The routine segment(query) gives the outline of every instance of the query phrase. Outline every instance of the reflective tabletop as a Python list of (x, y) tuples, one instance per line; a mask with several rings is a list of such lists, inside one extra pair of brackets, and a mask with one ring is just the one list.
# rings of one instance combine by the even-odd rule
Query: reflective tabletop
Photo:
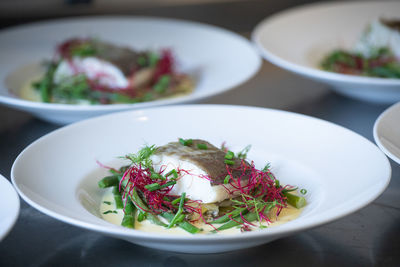
[[(284, 238), (255, 248), (219, 254), (198, 255), (167, 252), (150, 249), (71, 226), (40, 213), (21, 200), (21, 211), (15, 227), (0, 244), (0, 266), (179, 266), (268, 266), (272, 265), (285, 266), (400, 266), (400, 260), (400, 171), (399, 165), (391, 161), (392, 171), (392, 180), (384, 193), (371, 204), (355, 213), (328, 224)], [(263, 67), (253, 80), (227, 93), (204, 101), (202, 103), (249, 105), (281, 109), (308, 115), (326, 120), (348, 128), (363, 136), (373, 142), (372, 128), (376, 119), (388, 106), (356, 101), (330, 92), (326, 86), (291, 74), (264, 61)], [(22, 149), (38, 138), (60, 127), (6, 108), (1, 108), (1, 119), (3, 126), (0, 133), (0, 172), (8, 178), (13, 161)]]
[[(0, 244), (0, 266), (153, 266), (177, 267), (190, 266), (382, 266), (400, 266), (400, 166), (391, 160), (392, 178), (388, 187), (381, 196), (368, 206), (352, 214), (328, 224), (277, 240), (259, 247), (219, 254), (187, 254), (167, 252), (146, 248), (69, 225), (45, 215), (31, 207), (22, 200), (20, 214), (15, 226)], [(350, 129), (373, 142), (372, 130), (375, 120), (390, 105), (380, 105), (349, 99), (331, 92), (327, 86), (292, 74), (265, 61), (260, 71), (253, 79), (229, 92), (203, 101), (199, 103), (245, 105), (279, 109), (300, 113), (332, 122)], [(262, 1), (221, 1), (217, 4), (210, 4), (150, 9), (139, 9), (133, 8), (126, 10), (114, 8), (115, 13), (124, 13), (156, 16), (167, 16), (204, 22), (224, 27), (248, 36), (255, 24), (266, 16), (294, 5), (309, 2), (308, 0), (280, 0)], [(48, 123), (35, 118), (26, 113), (19, 112), (0, 106), (0, 173), (10, 180), (10, 171), (14, 160), (23, 149), (38, 138), (62, 126)], [(12, 26), (14, 21), (10, 19), (0, 18), (0, 27)]]

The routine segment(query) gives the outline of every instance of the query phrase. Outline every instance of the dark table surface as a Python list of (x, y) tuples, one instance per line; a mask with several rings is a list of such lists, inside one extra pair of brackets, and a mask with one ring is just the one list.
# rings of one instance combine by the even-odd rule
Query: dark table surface
[[(280, 266), (309, 266), (313, 265), (336, 266), (400, 266), (400, 167), (392, 161), (392, 180), (384, 193), (371, 204), (355, 213), (328, 224), (254, 248), (221, 254), (201, 255), (183, 254), (159, 251), (146, 248), (75, 227), (56, 220), (37, 211), (21, 200), (21, 211), (15, 227), (0, 244), (0, 266), (225, 266), (268, 266), (272, 264)], [(389, 106), (372, 104), (346, 98), (331, 92), (323, 85), (295, 76), (265, 62), (262, 70), (254, 79), (237, 89), (220, 96), (204, 101), (204, 103), (243, 104), (279, 108), (320, 118), (346, 127), (373, 141), (372, 130), (375, 119)], [(2, 130), (0, 134), (0, 172), (8, 178), (13, 161), (22, 149), (41, 136), (60, 127), (22, 114), (25, 118), (21, 122)], [(12, 117), (17, 114), (10, 110), (2, 110)], [(271, 81), (267, 85), (262, 81)]]
[[(371, 204), (355, 213), (325, 225), (254, 248), (226, 253), (206, 255), (183, 254), (160, 251), (146, 248), (68, 225), (39, 212), (21, 200), (20, 214), (15, 226), (4, 240), (0, 242), (0, 266), (169, 266), (173, 267), (188, 266), (365, 266), (400, 266), (400, 166), (391, 161), (392, 177), (390, 184), (383, 194)], [(326, 86), (291, 74), (265, 62), (263, 67), (256, 77), (238, 88), (225, 94), (203, 101), (203, 103), (214, 103), (248, 105), (282, 109), (317, 117), (346, 127), (365, 137), (373, 142), (372, 130), (375, 120), (389, 106), (362, 102), (346, 98), (331, 92)], [(38, 138), (60, 127), (31, 117), (27, 114), (18, 112), (5, 108), (0, 108), (0, 173), (9, 179), (12, 163), (22, 149)], [(288, 6), (292, 1), (284, 1)]]

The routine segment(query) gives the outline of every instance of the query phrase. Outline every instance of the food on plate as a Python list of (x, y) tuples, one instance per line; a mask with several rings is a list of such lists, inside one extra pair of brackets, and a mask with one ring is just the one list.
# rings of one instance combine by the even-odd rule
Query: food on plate
[(386, 78), (400, 78), (400, 20), (387, 20), (382, 19), (374, 21), (370, 24), (355, 45), (353, 51), (348, 51), (339, 49), (329, 54), (322, 60), (321, 65), (322, 69), (329, 71), (345, 74)]
[[(100, 188), (109, 188), (102, 200), (100, 211), (105, 220), (127, 227), (148, 231), (169, 232), (206, 233), (250, 231), (264, 228), (274, 224), (283, 223), (297, 217), (306, 203), (305, 197), (298, 194), (298, 188), (280, 183), (272, 173), (268, 164), (261, 170), (255, 168), (254, 162), (246, 160), (250, 145), (238, 153), (233, 152), (224, 147), (218, 148), (206, 141), (197, 139), (185, 139), (179, 138), (179, 142), (172, 142), (162, 146), (145, 146), (138, 153), (124, 156), (130, 163), (117, 169), (104, 166), (110, 171), (110, 175), (101, 179), (98, 184)], [(300, 194), (306, 194), (305, 190), (301, 189)]]
[(175, 65), (175, 58), (170, 50), (163, 50), (159, 52), (149, 51), (135, 51), (127, 47), (122, 47), (92, 38), (80, 39), (76, 38), (65, 41), (58, 46), (53, 60), (47, 64), (47, 70), (43, 77), (32, 84), (33, 89), (39, 101), (50, 103), (79, 104), (101, 104), (132, 103), (148, 101), (190, 93), (193, 89), (193, 80), (186, 74), (177, 72)]

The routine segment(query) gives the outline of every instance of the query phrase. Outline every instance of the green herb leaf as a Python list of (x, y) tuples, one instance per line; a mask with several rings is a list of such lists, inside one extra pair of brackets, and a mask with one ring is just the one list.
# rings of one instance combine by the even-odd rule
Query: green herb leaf
[(113, 213), (117, 214), (117, 211), (113, 210), (108, 210), (102, 213), (105, 214)]
[(207, 150), (208, 148), (206, 144), (199, 143), (198, 145), (197, 143), (197, 147), (198, 149)]

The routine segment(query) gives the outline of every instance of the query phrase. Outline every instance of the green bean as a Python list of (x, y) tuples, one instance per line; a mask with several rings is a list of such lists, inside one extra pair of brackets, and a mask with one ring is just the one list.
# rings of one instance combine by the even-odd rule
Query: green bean
[(98, 182), (98, 186), (101, 188), (105, 188), (118, 185), (119, 183), (118, 177), (115, 175), (111, 175), (113, 176), (108, 176), (103, 178), (103, 179)]
[[(182, 222), (177, 222), (176, 225), (186, 231), (190, 233), (195, 234), (201, 231), (201, 229), (197, 228), (197, 227), (186, 221), (180, 221)], [(175, 216), (174, 214), (167, 212), (163, 213), (162, 212), (161, 216), (169, 221), (172, 221)]]
[[(236, 216), (230, 221), (224, 224), (218, 228), (216, 229), (219, 231), (225, 230), (239, 225), (242, 223), (243, 223), (243, 219), (239, 216)], [(251, 212), (244, 215), (242, 216), (244, 217), (246, 221), (251, 222), (257, 220), (258, 217), (256, 212)], [(212, 232), (216, 232), (214, 229)]]
[(298, 209), (299, 209), (305, 206), (306, 204), (306, 199), (304, 197), (295, 195), (293, 194), (287, 193), (289, 192), (284, 192), (283, 194), (287, 199), (287, 203)]
[(180, 203), (178, 210), (176, 214), (172, 220), (170, 222), (168, 226), (168, 228), (170, 228), (176, 224), (178, 220), (178, 219), (182, 213), (183, 211), (183, 207), (185, 200), (186, 194), (184, 191), (181, 196)]
[(230, 220), (230, 217), (235, 217), (239, 215), (240, 215), (240, 213), (244, 214), (248, 213), (248, 210), (245, 208), (238, 208), (240, 209), (236, 209), (231, 212), (224, 215), (218, 218), (211, 222), (213, 224), (219, 224), (227, 222)]
[[(136, 190), (134, 189), (130, 192), (129, 196), (133, 203), (137, 208), (138, 209), (144, 212), (145, 212), (149, 209), (139, 196)], [(159, 218), (155, 215), (150, 213), (150, 212), (148, 213), (147, 214), (147, 219), (154, 223), (154, 224), (162, 226), (167, 227), (167, 224), (166, 224), (159, 220)]]
[(122, 226), (129, 228), (134, 229), (135, 225), (135, 220), (134, 216), (126, 214), (125, 214), (121, 223), (121, 227)]
[(125, 206), (124, 212), (125, 214), (121, 223), (122, 226), (134, 229), (135, 225), (135, 219), (136, 207), (128, 200)]
[(115, 205), (117, 209), (122, 209), (123, 207), (122, 196), (120, 192), (119, 191), (119, 187), (118, 185), (113, 187), (113, 193), (114, 197)]

